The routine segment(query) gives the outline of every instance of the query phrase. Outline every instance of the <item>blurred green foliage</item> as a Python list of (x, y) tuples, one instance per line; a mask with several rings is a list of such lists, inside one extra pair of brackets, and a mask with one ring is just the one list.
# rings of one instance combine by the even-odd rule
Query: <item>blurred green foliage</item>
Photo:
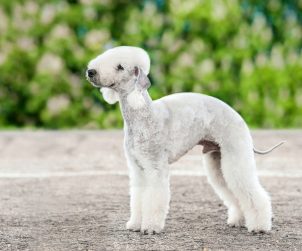
[(150, 77), (152, 84), (150, 91), (152, 98), (156, 99), (168, 94), (183, 91), (193, 91), (212, 95), (225, 101), (237, 110), (252, 127), (302, 127), (302, 0), (290, 1), (279, 0), (260, 1), (219, 0), (211, 1), (187, 0), (156, 1), (96, 0), (65, 1), (61, 0), (28, 0), (1, 0), (0, 11), (0, 127), (33, 127), (56, 128), (78, 127), (83, 128), (103, 128), (122, 127), (122, 120), (118, 105), (111, 106), (105, 103), (98, 91), (85, 80), (84, 72), (88, 61), (108, 48), (120, 45), (129, 45), (142, 47), (150, 53), (152, 62)]

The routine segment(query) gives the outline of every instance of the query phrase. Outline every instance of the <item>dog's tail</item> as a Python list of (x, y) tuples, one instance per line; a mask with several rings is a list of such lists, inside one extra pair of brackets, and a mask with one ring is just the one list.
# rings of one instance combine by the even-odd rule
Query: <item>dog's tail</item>
[(263, 151), (259, 150), (254, 147), (253, 149), (255, 153), (260, 154), (267, 154), (274, 150), (276, 148), (280, 146), (286, 142), (284, 141), (282, 141), (280, 142), (274, 146), (269, 149)]

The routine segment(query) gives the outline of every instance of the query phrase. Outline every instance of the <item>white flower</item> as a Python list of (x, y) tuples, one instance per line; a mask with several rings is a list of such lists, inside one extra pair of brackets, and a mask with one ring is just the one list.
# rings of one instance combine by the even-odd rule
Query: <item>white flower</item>
[(88, 5), (97, 4), (106, 5), (111, 4), (111, 0), (80, 0), (80, 3), (83, 5)]
[(80, 3), (83, 5), (92, 5), (94, 2), (94, 0), (80, 0)]
[(22, 31), (26, 31), (30, 29), (33, 25), (33, 19), (31, 18), (25, 18), (24, 16), (24, 12), (23, 7), (18, 4), (14, 5), (12, 21), (13, 26), (17, 29)]
[(169, 5), (169, 9), (170, 9), (172, 14), (176, 15), (180, 15), (189, 14), (193, 12), (197, 8), (201, 1), (199, 0), (192, 0), (188, 1), (178, 0), (171, 0)]
[(191, 50), (193, 54), (194, 52), (194, 55), (198, 54), (200, 55), (206, 51), (208, 50), (207, 46), (203, 39), (201, 38), (197, 38), (195, 39), (194, 40), (190, 45), (190, 52)]
[(290, 28), (289, 32), (292, 37), (296, 40), (298, 41), (302, 39), (302, 32), (301, 27), (297, 26), (293, 26), (295, 27)]
[(291, 11), (290, 10), (290, 15), (287, 16), (286, 21), (286, 25), (289, 26), (293, 26), (297, 24), (297, 17), (295, 12)]
[(298, 56), (297, 62), (302, 68), (302, 53), (299, 53)]
[(252, 32), (256, 34), (262, 30), (264, 27), (265, 29), (266, 24), (266, 20), (264, 15), (257, 14), (259, 15), (256, 15), (253, 21), (252, 28)]
[(43, 8), (41, 14), (41, 23), (46, 24), (47, 24), (51, 23), (54, 19), (56, 13), (56, 9), (54, 5), (52, 4), (45, 4)]
[(268, 43), (271, 41), (272, 37), (272, 33), (271, 28), (267, 27), (260, 33), (261, 38), (263, 42)]
[(132, 20), (130, 18), (129, 20), (126, 24), (125, 26), (126, 34), (136, 34), (140, 32), (139, 30), (139, 26), (135, 23), (137, 22), (130, 21)]
[(255, 63), (257, 67), (261, 67), (267, 64), (268, 60), (267, 56), (265, 54), (261, 53), (260, 53), (258, 54), (257, 54), (256, 58)]
[(0, 9), (0, 33), (4, 33), (7, 29), (8, 23), (8, 19), (5, 13), (1, 7)]
[(23, 16), (22, 7), (19, 5), (21, 4), (15, 4), (13, 10), (13, 19), (16, 19), (14, 20), (18, 19), (21, 20), (19, 19)]
[(7, 58), (7, 53), (3, 51), (4, 52), (0, 52), (0, 65), (4, 64)]
[(301, 88), (297, 88), (296, 91), (295, 100), (298, 107), (302, 108), (302, 90)]
[(22, 37), (18, 39), (17, 43), (19, 47), (25, 51), (31, 51), (35, 48), (35, 44), (32, 38), (28, 37)]
[(234, 39), (233, 44), (234, 42), (234, 47), (238, 48), (239, 49), (243, 49), (247, 48), (248, 44), (247, 38), (246, 35), (240, 34), (238, 34)]
[(221, 61), (221, 66), (224, 71), (229, 71), (231, 67), (232, 63), (232, 61), (230, 57), (224, 57)]
[(24, 5), (25, 10), (28, 14), (33, 15), (37, 13), (39, 8), (39, 7), (36, 2), (32, 1), (26, 1), (25, 6)]
[(37, 71), (41, 73), (58, 74), (62, 69), (64, 67), (64, 63), (62, 59), (56, 55), (49, 53), (47, 53), (43, 55), (39, 62), (37, 67)]
[(200, 65), (199, 69), (202, 75), (212, 74), (211, 73), (215, 71), (215, 66), (213, 60), (209, 59), (205, 59), (205, 61), (204, 59)]
[(219, 21), (224, 19), (227, 13), (227, 11), (226, 6), (225, 6), (223, 1), (220, 1), (216, 0), (215, 2), (214, 0), (212, 11), (212, 18), (217, 21)]
[(296, 64), (298, 61), (299, 55), (293, 50), (291, 50), (287, 55), (286, 62), (287, 60), (287, 64)]
[(72, 74), (70, 74), (69, 77), (69, 83), (68, 81), (69, 85), (73, 88), (71, 88), (71, 92), (73, 96), (79, 96), (83, 93), (81, 93), (82, 89), (81, 88), (82, 86), (81, 79), (78, 75)]
[(282, 69), (284, 66), (284, 61), (282, 52), (280, 47), (278, 46), (274, 46), (271, 53), (271, 60), (272, 66), (273, 66), (278, 69)]
[(12, 49), (12, 45), (10, 43), (7, 43), (3, 44), (3, 45), (0, 51), (0, 65), (4, 63), (5, 63), (5, 62), (8, 57), (8, 56)]
[(90, 48), (98, 48), (103, 45), (110, 39), (110, 35), (108, 31), (106, 30), (93, 30), (86, 34), (85, 41), (85, 45)]
[(162, 40), (161, 38), (162, 43), (166, 45), (170, 44), (172, 45), (174, 40), (173, 33), (170, 31), (166, 31), (163, 33)]
[(75, 56), (76, 60), (82, 60), (85, 55), (85, 52), (82, 46), (81, 48), (79, 45), (75, 45), (73, 46), (74, 48), (73, 47), (74, 54), (74, 58)]
[(149, 2), (147, 2), (146, 5), (145, 5), (143, 10), (144, 16), (153, 17), (154, 17), (154, 14), (155, 16), (157, 12), (156, 7), (155, 5)]
[(57, 38), (55, 39), (64, 38), (70, 37), (72, 36), (72, 32), (70, 28), (65, 24), (59, 24), (55, 26), (51, 32), (50, 35), (53, 38)]
[(70, 105), (70, 100), (68, 96), (63, 94), (61, 95), (54, 96), (49, 99), (47, 103), (47, 108), (51, 115), (57, 115), (61, 113), (64, 110)]
[(95, 9), (95, 8), (88, 6), (90, 7), (84, 7), (84, 15), (87, 20), (93, 20), (97, 18), (97, 13)]
[(150, 2), (147, 2), (144, 7), (142, 15), (143, 18), (154, 27), (161, 27), (163, 23), (163, 17), (157, 10), (156, 6)]
[(193, 65), (194, 61), (193, 56), (188, 53), (182, 53), (179, 57), (177, 61), (177, 64), (181, 66), (187, 66), (191, 67)]
[(254, 69), (254, 66), (251, 60), (249, 59), (245, 59), (242, 64), (241, 66), (241, 70), (243, 73), (248, 75), (252, 73)]

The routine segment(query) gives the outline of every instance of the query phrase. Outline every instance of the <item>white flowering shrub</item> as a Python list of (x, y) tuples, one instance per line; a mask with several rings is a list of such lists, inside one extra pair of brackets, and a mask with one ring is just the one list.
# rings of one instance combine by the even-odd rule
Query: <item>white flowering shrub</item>
[(31, 0), (2, 0), (0, 7), (0, 127), (33, 127), (56, 128), (74, 127), (87, 128), (117, 128), (123, 125), (118, 105), (111, 106), (105, 103), (98, 90), (92, 88), (85, 78), (85, 70), (88, 61), (108, 48), (120, 45), (131, 45), (145, 48), (150, 54), (152, 61), (150, 77), (152, 84), (150, 90), (151, 96), (155, 99), (174, 92), (189, 91), (199, 92), (215, 96), (225, 101), (239, 111), (252, 127), (302, 127), (302, 0), (283, 1), (279, 0), (260, 1), (218, 0), (212, 1), (152, 0), (78, 0), (35, 1)]

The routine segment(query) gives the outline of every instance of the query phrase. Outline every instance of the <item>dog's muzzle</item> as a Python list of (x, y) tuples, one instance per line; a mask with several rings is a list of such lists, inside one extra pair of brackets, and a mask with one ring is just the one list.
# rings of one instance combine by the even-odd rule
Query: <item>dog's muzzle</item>
[(95, 87), (102, 87), (102, 86), (99, 82), (99, 78), (96, 70), (94, 69), (88, 69), (86, 72), (86, 77), (89, 82)]
[(94, 77), (97, 73), (97, 71), (93, 69), (89, 69), (88, 71), (87, 69), (87, 74), (90, 79)]

